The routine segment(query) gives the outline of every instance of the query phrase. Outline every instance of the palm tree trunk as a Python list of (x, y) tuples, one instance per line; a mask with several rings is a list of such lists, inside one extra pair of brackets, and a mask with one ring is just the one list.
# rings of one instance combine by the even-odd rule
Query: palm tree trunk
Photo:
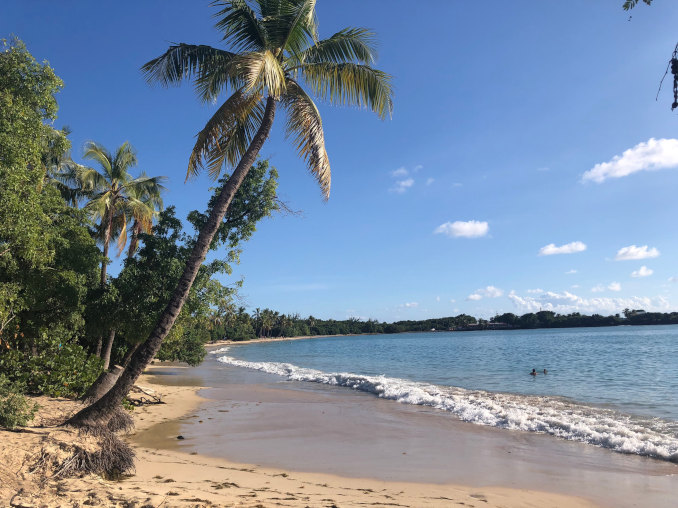
[(138, 246), (138, 241), (139, 234), (141, 230), (141, 226), (135, 218), (132, 228), (132, 235), (128, 252), (127, 257), (128, 259), (132, 257), (136, 251)]
[(103, 371), (107, 371), (109, 367), (112, 348), (116, 333), (116, 331), (114, 328), (109, 331), (109, 337), (104, 350), (103, 358), (104, 362), (103, 367)]
[(107, 214), (107, 222), (104, 234), (103, 257), (102, 261), (101, 276), (100, 281), (101, 287), (104, 287), (106, 283), (106, 278), (108, 259), (108, 254), (111, 232), (112, 227), (113, 211), (113, 206), (109, 206)]
[(250, 145), (231, 176), (223, 186), (205, 225), (200, 232), (182, 275), (166, 307), (149, 337), (133, 354), (129, 364), (112, 389), (94, 404), (80, 411), (65, 423), (77, 426), (105, 426), (113, 415), (139, 376), (152, 360), (160, 348), (164, 339), (171, 329), (186, 300), (199, 269), (210, 247), (212, 240), (218, 229), (234, 196), (248, 173), (271, 130), (275, 114), (275, 99), (269, 96), (261, 124)]

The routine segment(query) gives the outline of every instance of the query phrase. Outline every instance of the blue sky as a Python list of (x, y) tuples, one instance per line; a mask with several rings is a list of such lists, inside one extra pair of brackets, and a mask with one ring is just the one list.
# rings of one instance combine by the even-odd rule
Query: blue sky
[[(656, 103), (656, 90), (677, 39), (678, 2), (661, 2), (624, 13), (621, 0), (525, 1), (431, 1), (328, 0), (317, 2), (321, 36), (329, 36), (345, 26), (366, 26), (378, 33), (380, 44), (378, 67), (394, 75), (395, 108), (392, 120), (382, 121), (366, 111), (321, 105), (333, 175), (332, 196), (327, 203), (283, 134), (281, 116), (262, 152), (280, 172), (280, 196), (302, 216), (277, 216), (262, 223), (244, 249), (233, 279), (244, 277), (244, 305), (329, 318), (419, 319), (467, 313), (488, 318), (498, 312), (555, 311), (610, 314), (626, 307), (660, 310), (678, 310), (678, 237), (674, 232), (678, 209), (678, 116), (670, 111), (672, 82), (668, 78)], [(179, 216), (205, 205), (211, 181), (204, 177), (183, 184), (187, 161), (195, 136), (215, 109), (198, 103), (189, 85), (167, 90), (145, 84), (139, 66), (165, 51), (170, 41), (219, 45), (208, 1), (86, 2), (82, 1), (10, 0), (0, 5), (0, 36), (18, 35), (38, 59), (47, 59), (65, 83), (57, 126), (70, 125), (76, 161), (86, 140), (93, 139), (113, 149), (128, 139), (138, 150), (140, 170), (169, 176), (167, 203), (176, 205)]]

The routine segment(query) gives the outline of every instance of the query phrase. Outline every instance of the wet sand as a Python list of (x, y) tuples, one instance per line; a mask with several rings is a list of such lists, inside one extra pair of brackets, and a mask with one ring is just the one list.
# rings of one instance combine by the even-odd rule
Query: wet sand
[(200, 368), (185, 370), (160, 367), (153, 370), (152, 381), (170, 385), (212, 386), (199, 393), (208, 400), (181, 419), (158, 424), (132, 438), (135, 445), (227, 459), (231, 461), (288, 471), (322, 473), (341, 477), (392, 482), (415, 482), (462, 485), (477, 488), (502, 488), (525, 489), (580, 496), (602, 506), (674, 506), (678, 490), (678, 465), (647, 458), (616, 453), (595, 447), (536, 434), (485, 427), (463, 422), (441, 411), (382, 400), (369, 394), (328, 386), (284, 381), (279, 377), (218, 364), (211, 355)]

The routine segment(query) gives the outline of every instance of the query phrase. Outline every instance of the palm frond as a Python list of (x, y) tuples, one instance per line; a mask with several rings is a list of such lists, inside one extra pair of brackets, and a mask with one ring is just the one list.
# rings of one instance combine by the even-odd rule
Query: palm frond
[(375, 112), (383, 119), (391, 115), (393, 107), (392, 97), (391, 76), (383, 72), (366, 65), (351, 63), (336, 64), (332, 63), (315, 63), (313, 64), (305, 64), (300, 67), (301, 74), (310, 87), (317, 96), (333, 104), (363, 107)]
[(218, 109), (202, 130), (198, 133), (195, 145), (189, 159), (187, 178), (197, 175), (206, 163), (211, 176), (218, 176), (222, 162), (226, 159), (230, 164), (234, 164), (239, 156), (246, 150), (247, 145), (243, 148), (243, 142), (252, 138), (263, 116), (263, 109), (260, 105), (262, 96), (258, 94), (247, 94), (243, 89), (239, 89), (225, 101), (223, 105)]
[(269, 45), (270, 48), (294, 54), (299, 53), (310, 45), (318, 42), (318, 26), (315, 12), (316, 0), (282, 0), (279, 4), (276, 15), (262, 20), (266, 27)]
[(204, 88), (214, 89), (214, 83), (210, 83), (211, 75), (214, 71), (219, 70), (221, 75), (219, 90), (226, 84), (231, 84), (238, 79), (234, 74), (229, 73), (229, 64), (236, 54), (206, 45), (191, 45), (182, 43), (173, 45), (161, 56), (148, 62), (141, 67), (148, 83), (158, 82), (163, 86), (177, 85), (184, 79), (195, 77), (200, 95), (205, 95)]
[(238, 58), (246, 84), (244, 88), (246, 92), (256, 92), (277, 98), (285, 92), (285, 74), (282, 66), (270, 50), (262, 52), (244, 53)]
[(238, 51), (261, 51), (267, 49), (267, 40), (265, 28), (253, 9), (249, 6), (246, 0), (214, 0), (211, 5), (222, 8), (213, 16), (218, 19), (215, 25), (217, 29), (224, 33), (223, 40), (228, 44), (232, 46)]
[(93, 160), (99, 163), (109, 179), (112, 179), (113, 171), (113, 157), (109, 151), (102, 145), (93, 141), (89, 141), (85, 143), (83, 159)]
[(287, 136), (292, 137), (299, 153), (307, 163), (309, 171), (314, 175), (323, 193), (325, 200), (329, 198), (331, 183), (331, 173), (329, 160), (326, 150), (322, 121), (318, 110), (313, 101), (295, 81), (289, 80), (287, 92), (280, 101), (287, 111)]
[(124, 142), (117, 150), (113, 160), (112, 169), (113, 178), (123, 183), (128, 181), (132, 178), (129, 173), (129, 169), (135, 166), (138, 163), (135, 148), (128, 142)]
[(355, 62), (371, 66), (376, 61), (377, 55), (375, 34), (364, 28), (345, 28), (327, 39), (321, 41), (290, 58), (287, 64), (292, 67), (307, 63), (346, 63)]

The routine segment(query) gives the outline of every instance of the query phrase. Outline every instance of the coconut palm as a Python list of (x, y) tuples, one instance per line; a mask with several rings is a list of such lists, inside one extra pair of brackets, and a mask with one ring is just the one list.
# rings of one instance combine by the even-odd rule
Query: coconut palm
[(165, 86), (176, 85), (187, 79), (193, 79), (197, 94), (204, 102), (216, 102), (224, 93), (228, 96), (198, 135), (188, 163), (187, 178), (205, 169), (216, 180), (225, 164), (234, 170), (221, 189), (207, 221), (200, 233), (175, 291), (146, 342), (135, 352), (127, 368), (110, 391), (96, 403), (74, 416), (69, 422), (80, 425), (105, 425), (142, 371), (154, 357), (180, 312), (213, 238), (234, 196), (255, 160), (271, 130), (278, 104), (287, 114), (287, 134), (292, 140), (327, 199), (330, 193), (331, 176), (321, 117), (311, 95), (331, 104), (355, 106), (371, 110), (384, 119), (392, 112), (392, 92), (389, 75), (372, 67), (376, 57), (373, 32), (359, 28), (347, 28), (324, 40), (319, 39), (314, 0), (219, 0), (211, 3), (218, 8), (215, 27), (222, 32), (224, 42), (230, 50), (201, 45), (174, 44), (162, 55), (142, 66), (147, 79)]
[(147, 208), (140, 198), (148, 196), (151, 203), (157, 203), (161, 192), (165, 189), (161, 183), (166, 177), (149, 177), (144, 174), (136, 179), (128, 171), (137, 164), (137, 158), (133, 147), (127, 142), (120, 146), (114, 156), (102, 145), (90, 140), (85, 147), (84, 158), (98, 163), (100, 170), (86, 168), (80, 171), (79, 178), (83, 189), (91, 193), (92, 197), (84, 207), (99, 223), (100, 239), (103, 245), (103, 257), (100, 281), (102, 288), (106, 282), (106, 271), (110, 241), (117, 236), (119, 253), (123, 250), (127, 240), (127, 217), (131, 211), (133, 218), (145, 216), (140, 210)]
[[(130, 259), (137, 250), (139, 242), (139, 236), (141, 233), (150, 234), (152, 231), (153, 223), (158, 217), (163, 208), (163, 201), (159, 192), (165, 188), (162, 186), (133, 186), (129, 187), (127, 191), (129, 199), (126, 204), (126, 210), (123, 210), (125, 218), (130, 217), (132, 224), (131, 228), (132, 234), (127, 255)], [(139, 178), (148, 178), (146, 174), (142, 172)]]

